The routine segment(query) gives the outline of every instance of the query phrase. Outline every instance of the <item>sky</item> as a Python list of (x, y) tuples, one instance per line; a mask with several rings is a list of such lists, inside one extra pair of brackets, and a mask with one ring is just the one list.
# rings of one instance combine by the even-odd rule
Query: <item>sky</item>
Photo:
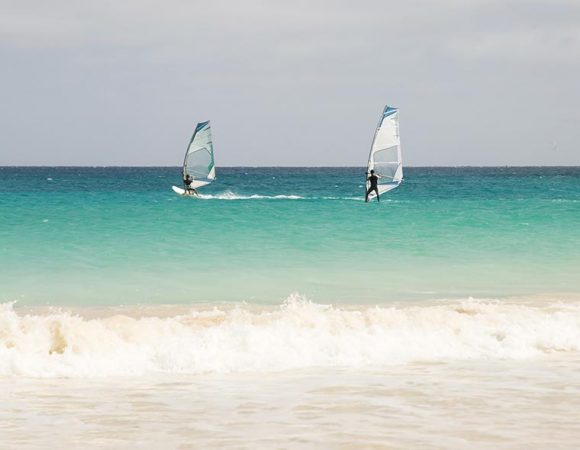
[(580, 0), (292, 0), (247, 0), (243, 1), (151, 0), (0, 0), (0, 165), (76, 165), (179, 166), (196, 122), (211, 120), (217, 166), (365, 166), (378, 118), (385, 104), (398, 107), (404, 164), (412, 166), (504, 165), (580, 165)]

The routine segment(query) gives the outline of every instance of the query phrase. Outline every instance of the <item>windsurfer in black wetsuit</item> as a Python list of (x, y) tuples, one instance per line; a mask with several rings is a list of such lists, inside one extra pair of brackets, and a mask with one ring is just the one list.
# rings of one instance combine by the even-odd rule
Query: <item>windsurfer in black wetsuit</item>
[(192, 184), (193, 180), (189, 174), (187, 174), (183, 181), (185, 188), (187, 194), (192, 194), (197, 195), (197, 193), (195, 189), (191, 187), (191, 182)]
[[(367, 189), (365, 198), (365, 202), (368, 202), (368, 197), (371, 192), (374, 191), (376, 192), (377, 201), (380, 201), (378, 186), (378, 181), (380, 177), (376, 175), (375, 176), (374, 170), (370, 170), (370, 176), (368, 176), (367, 180), (370, 184), (369, 188)], [(369, 175), (368, 171), (365, 175)]]

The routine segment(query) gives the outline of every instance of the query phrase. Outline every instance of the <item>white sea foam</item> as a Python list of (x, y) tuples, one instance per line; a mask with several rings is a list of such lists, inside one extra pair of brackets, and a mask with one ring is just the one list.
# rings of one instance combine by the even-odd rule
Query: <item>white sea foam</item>
[(580, 201), (579, 199), (552, 199), (551, 202), (554, 203), (579, 203)]
[(243, 200), (276, 199), (282, 199), (297, 200), (304, 199), (304, 197), (296, 195), (276, 195), (272, 196), (255, 194), (251, 195), (240, 195), (235, 193), (231, 191), (225, 191), (225, 192), (213, 195), (209, 194), (198, 194), (198, 198), (206, 200)]
[(0, 305), (0, 375), (20, 375), (40, 377), (86, 377), (131, 374), (261, 372), (324, 367), (367, 368), (404, 364), (409, 362), (493, 359), (519, 359), (545, 357), (555, 352), (560, 354), (580, 352), (580, 303), (559, 303), (536, 305), (471, 300), (426, 306), (342, 308), (312, 303), (297, 296), (291, 296), (282, 306), (264, 309), (246, 306), (192, 310), (188, 313), (166, 317), (118, 314), (97, 318), (88, 318), (65, 312), (21, 314), (10, 304)]
[(326, 200), (347, 200), (364, 201), (363, 197), (356, 197), (348, 196), (350, 197), (329, 196), (319, 197), (315, 196), (311, 197), (306, 197), (298, 195), (264, 195), (260, 194), (244, 195), (237, 194), (231, 191), (227, 191), (217, 194), (198, 194), (198, 199), (209, 200), (317, 200), (321, 199)]

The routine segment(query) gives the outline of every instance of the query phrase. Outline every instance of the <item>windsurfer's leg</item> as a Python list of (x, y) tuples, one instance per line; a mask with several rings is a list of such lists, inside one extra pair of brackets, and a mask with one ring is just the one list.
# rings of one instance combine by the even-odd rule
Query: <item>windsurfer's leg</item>
[(368, 202), (368, 197), (370, 193), (373, 190), (370, 188), (368, 189), (367, 190), (365, 196), (365, 202)]
[(375, 190), (377, 198), (377, 201), (380, 202), (380, 198), (378, 188), (373, 189)]

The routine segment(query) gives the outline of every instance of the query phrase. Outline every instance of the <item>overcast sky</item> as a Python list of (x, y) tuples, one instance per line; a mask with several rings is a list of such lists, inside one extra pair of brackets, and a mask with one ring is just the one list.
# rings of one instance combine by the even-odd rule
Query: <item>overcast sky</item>
[(399, 107), (404, 162), (408, 165), (580, 165), (580, 0), (294, 0), (290, 1), (84, 0), (0, 0), (0, 121), (0, 165), (179, 165), (196, 121), (212, 120), (217, 165), (365, 166), (376, 123), (385, 103)]

